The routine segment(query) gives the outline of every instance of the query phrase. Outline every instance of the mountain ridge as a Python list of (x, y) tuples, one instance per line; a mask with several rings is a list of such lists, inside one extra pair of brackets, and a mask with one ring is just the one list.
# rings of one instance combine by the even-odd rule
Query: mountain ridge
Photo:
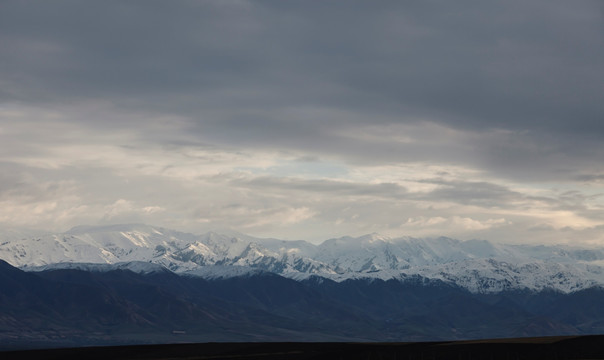
[[(604, 248), (585, 248), (556, 245), (511, 245), (492, 243), (485, 240), (472, 240), (462, 241), (445, 237), (420, 239), (408, 237), (392, 238), (374, 233), (356, 237), (345, 236), (326, 240), (317, 245), (301, 240), (293, 241), (257, 238), (243, 234), (224, 235), (213, 232), (198, 235), (142, 224), (118, 224), (105, 226), (77, 226), (65, 232), (18, 239), (0, 237), (0, 258), (25, 270), (36, 271), (36, 267), (65, 263), (116, 264), (152, 263), (178, 273), (210, 277), (238, 276), (253, 268), (300, 280), (316, 275), (336, 281), (365, 278), (394, 279), (402, 282), (415, 275), (455, 284), (477, 293), (499, 292), (504, 290), (523, 289), (538, 291), (550, 289), (567, 293), (604, 284)], [(225, 270), (228, 266), (238, 270)]]
[(103, 271), (69, 268), (25, 272), (0, 260), (0, 319), (0, 350), (16, 340), (27, 346), (40, 342), (76, 346), (96, 344), (114, 344), (163, 342), (262, 341), (425, 341), (529, 336), (595, 334), (604, 332), (603, 288), (593, 288), (568, 294), (553, 292), (504, 291), (496, 294), (476, 294), (455, 285), (414, 276), (406, 282), (376, 279), (349, 279), (339, 282), (316, 276), (299, 281), (261, 270), (241, 276), (210, 279), (165, 271), (138, 273), (126, 268)]

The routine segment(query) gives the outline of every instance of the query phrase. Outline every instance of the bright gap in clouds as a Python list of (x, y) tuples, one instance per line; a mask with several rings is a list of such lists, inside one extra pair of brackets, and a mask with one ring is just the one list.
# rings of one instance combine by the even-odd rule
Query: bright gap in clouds
[[(72, 127), (73, 117), (84, 116), (86, 108), (45, 114), (43, 109), (11, 111), (20, 121), (3, 127), (1, 133), (3, 149), (0, 161), (4, 169), (0, 221), (7, 225), (63, 231), (75, 225), (141, 222), (195, 232), (230, 229), (259, 236), (320, 241), (330, 237), (378, 232), (391, 236), (450, 236), (464, 239), (481, 238), (507, 242), (575, 242), (578, 233), (585, 242), (601, 240), (595, 231), (603, 224), (601, 196), (588, 186), (548, 183), (524, 183), (494, 175), (467, 164), (454, 165), (446, 162), (374, 160), (348, 152), (327, 154), (324, 149), (284, 149), (258, 146), (254, 148), (221, 147), (198, 139), (178, 143), (165, 140), (186, 138), (187, 121), (180, 119), (168, 126), (165, 118), (147, 118), (145, 128), (122, 126), (119, 131), (90, 124)], [(427, 143), (445, 153), (467, 150), (468, 144), (458, 142), (458, 138), (476, 139), (477, 133), (456, 131), (455, 140), (446, 140), (451, 130), (426, 122), (396, 129), (376, 126), (355, 139), (358, 148), (373, 151), (405, 151), (407, 142), (400, 143), (397, 134), (414, 137), (413, 143)], [(37, 127), (27, 124), (42, 116), (48, 117), (43, 126)], [(110, 110), (101, 113), (117, 117), (128, 117)], [(380, 143), (374, 133), (388, 133)], [(9, 150), (21, 146), (19, 153)]]

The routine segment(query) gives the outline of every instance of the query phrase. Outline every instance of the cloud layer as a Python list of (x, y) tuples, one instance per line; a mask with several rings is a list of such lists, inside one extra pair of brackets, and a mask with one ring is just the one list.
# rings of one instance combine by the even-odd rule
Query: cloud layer
[(145, 222), (194, 231), (227, 227), (258, 235), (317, 240), (335, 236), (376, 231), (394, 235), (479, 237), (510, 242), (603, 242), (604, 204), (601, 196), (604, 180), (604, 7), (600, 1), (508, 1), (496, 4), (477, 1), (357, 2), (243, 1), (45, 2), (33, 5), (20, 1), (4, 1), (0, 7), (0, 175), (0, 222), (7, 226), (28, 226), (61, 230), (83, 223)]

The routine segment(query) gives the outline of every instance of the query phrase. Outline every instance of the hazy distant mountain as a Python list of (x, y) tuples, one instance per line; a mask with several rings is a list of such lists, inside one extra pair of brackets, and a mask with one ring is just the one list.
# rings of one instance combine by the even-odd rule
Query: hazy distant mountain
[(15, 233), (0, 234), (0, 259), (27, 270), (40, 270), (52, 268), (83, 267), (92, 270), (91, 265), (76, 265), (80, 263), (106, 264), (96, 269), (102, 271), (123, 267), (140, 272), (149, 272), (158, 267), (142, 266), (139, 262), (156, 264), (178, 273), (207, 278), (226, 278), (260, 270), (299, 280), (317, 276), (340, 282), (349, 279), (375, 278), (385, 280), (392, 279), (405, 282), (417, 276), (456, 285), (477, 293), (488, 293), (513, 290), (542, 290), (549, 289), (568, 293), (604, 284), (604, 249), (592, 249), (556, 246), (501, 245), (482, 240), (461, 241), (443, 237), (430, 239), (404, 238), (393, 239), (375, 234), (326, 240), (318, 245), (302, 241), (287, 241), (275, 239), (262, 239), (240, 234), (223, 235), (211, 232), (200, 236), (152, 226), (136, 224), (92, 227), (76, 227), (65, 233), (29, 236)]

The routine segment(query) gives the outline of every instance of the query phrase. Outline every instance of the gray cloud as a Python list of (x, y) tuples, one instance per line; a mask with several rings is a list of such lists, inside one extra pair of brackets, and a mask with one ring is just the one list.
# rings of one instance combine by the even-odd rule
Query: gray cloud
[[(64, 205), (76, 209), (79, 201), (95, 204), (94, 215), (106, 219), (146, 219), (144, 209), (166, 208), (152, 219), (190, 217), (228, 223), (228, 209), (239, 213), (236, 225), (268, 227), (257, 219), (287, 214), (283, 221), (298, 224), (295, 219), (322, 219), (379, 224), (378, 214), (398, 212), (383, 222), (388, 228), (417, 214), (416, 225), (455, 215), (453, 210), (430, 212), (417, 204), (448, 202), (464, 207), (516, 209), (543, 206), (548, 211), (567, 211), (594, 222), (601, 213), (600, 192), (604, 153), (604, 5), (598, 1), (411, 1), (215, 1), (76, 2), (62, 1), (31, 3), (10, 0), (0, 3), (0, 139), (0, 167), (4, 175), (16, 167), (20, 173), (1, 177), (0, 194), (12, 204), (18, 193), (31, 191), (31, 199), (61, 198), (71, 191), (79, 194)], [(435, 180), (435, 172), (391, 179), (346, 179), (347, 175), (373, 168), (406, 165), (466, 169), (469, 178), (457, 175)], [(294, 196), (283, 201), (286, 193), (325, 194), (364, 198), (365, 211), (355, 204), (316, 205)], [(486, 217), (465, 212), (446, 224), (488, 229), (500, 220), (494, 212)], [(184, 194), (197, 186), (209, 192), (220, 216), (211, 217), (212, 207), (196, 206)], [(294, 157), (341, 168), (337, 176), (314, 167), (305, 181), (297, 179), (304, 166)], [(157, 202), (143, 200), (159, 185), (175, 197), (152, 195)], [(437, 187), (419, 194), (398, 181)], [(551, 186), (567, 187), (578, 194), (549, 191)], [(233, 190), (248, 201), (235, 202), (228, 191)], [(259, 176), (237, 177), (241, 171), (252, 171)], [(523, 188), (537, 188), (547, 195), (536, 195)], [(250, 188), (269, 190), (250, 196)], [(542, 228), (561, 228), (544, 221)], [(123, 185), (124, 178), (140, 186)], [(281, 165), (281, 174), (270, 173)], [(388, 199), (402, 202), (394, 206)]]
[(511, 202), (523, 201), (524, 196), (503, 186), (491, 183), (470, 181), (447, 181), (440, 179), (426, 179), (419, 182), (438, 185), (441, 186), (425, 195), (419, 197), (423, 199), (435, 201), (452, 201), (463, 204), (469, 204), (487, 207), (507, 205)]
[[(301, 191), (315, 193), (327, 193), (331, 196), (335, 197), (340, 196), (365, 197), (383, 197), (391, 199), (402, 198), (406, 195), (406, 189), (399, 185), (391, 183), (367, 184), (362, 184), (330, 180), (310, 180), (287, 178), (260, 177), (249, 179), (235, 179), (230, 182), (240, 186), (269, 188), (273, 190), (297, 191)], [(221, 176), (218, 181), (225, 181)]]
[[(407, 121), (414, 117), (425, 117), (454, 127), (526, 129), (576, 133), (601, 133), (602, 95), (604, 52), (601, 4), (597, 1), (509, 2), (490, 5), (475, 0), (462, 3), (439, 2), (322, 3), (263, 1), (179, 2), (170, 5), (153, 0), (144, 3), (110, 1), (94, 4), (66, 1), (32, 5), (16, 1), (5, 1), (2, 13), (3, 62), (6, 66), (1, 78), (15, 86), (8, 88), (14, 98), (24, 101), (35, 99), (70, 100), (86, 98), (105, 98), (125, 105), (154, 107), (168, 112), (183, 111), (199, 115), (201, 123), (207, 122), (200, 110), (228, 106), (242, 110), (267, 110), (299, 106), (346, 108), (372, 115), (374, 121)], [(237, 125), (236, 114), (225, 114), (233, 123), (224, 126)], [(305, 119), (322, 123), (331, 119)], [(264, 119), (251, 119), (256, 124)]]
[[(158, 1), (85, 3), (69, 1), (47, 2), (34, 6), (18, 1), (3, 1), (0, 30), (3, 44), (1, 81), (4, 101), (56, 105), (100, 100), (130, 111), (176, 115), (188, 119), (187, 134), (195, 134), (198, 141), (253, 147), (289, 148), (339, 156), (354, 161), (424, 160), (463, 163), (519, 178), (563, 176), (594, 166), (601, 155), (604, 107), (604, 33), (601, 2), (593, 1), (508, 2), (492, 4), (476, 1), (460, 2), (334, 2), (224, 1), (163, 3)], [(483, 134), (487, 140), (474, 139), (478, 155), (457, 148), (363, 142), (354, 143), (338, 135), (366, 125), (413, 124), (427, 120), (451, 128)], [(147, 125), (144, 115), (126, 120), (107, 115), (102, 121), (94, 120), (96, 126)], [(508, 135), (489, 135), (495, 128), (509, 131)]]

